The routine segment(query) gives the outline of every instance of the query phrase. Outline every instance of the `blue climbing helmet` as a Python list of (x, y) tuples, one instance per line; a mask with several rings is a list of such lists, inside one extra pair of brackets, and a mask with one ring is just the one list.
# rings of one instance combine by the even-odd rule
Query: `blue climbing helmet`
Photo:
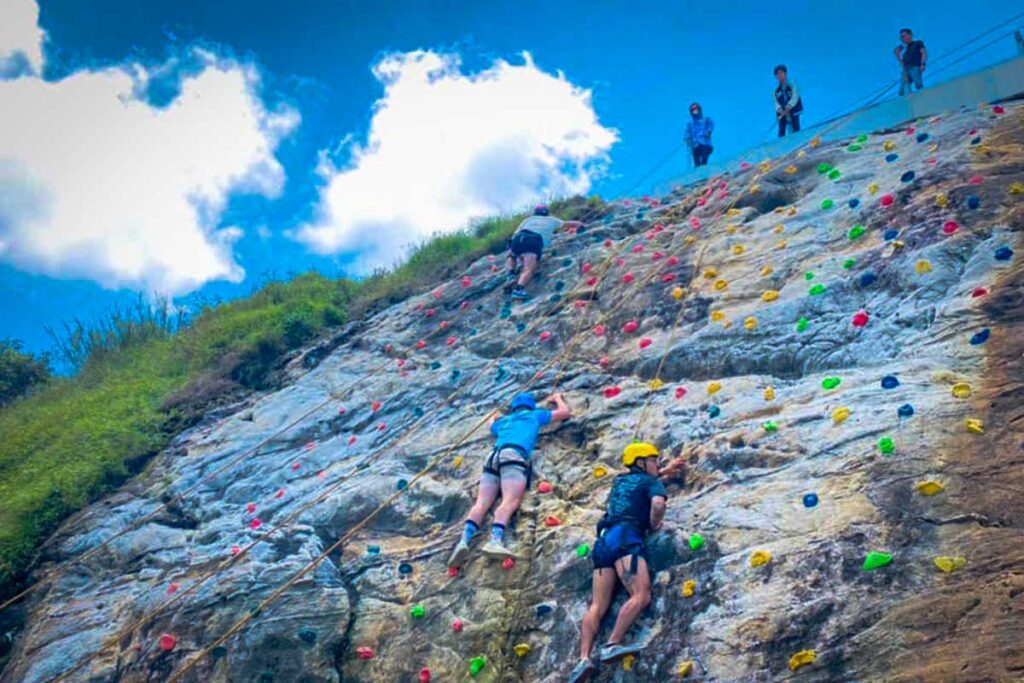
[(550, 212), (548, 206), (544, 204), (540, 204), (534, 207), (534, 216), (548, 216)]
[(533, 396), (527, 393), (520, 393), (513, 398), (510, 405), (512, 412), (524, 407), (533, 410), (536, 406), (536, 402)]

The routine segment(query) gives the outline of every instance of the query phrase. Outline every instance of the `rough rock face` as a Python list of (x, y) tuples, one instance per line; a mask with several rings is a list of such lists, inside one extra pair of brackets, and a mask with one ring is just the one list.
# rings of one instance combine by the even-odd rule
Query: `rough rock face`
[[(61, 573), (18, 608), (24, 621), (0, 681), (90, 681), (164, 681), (201, 654), (183, 681), (416, 681), (427, 668), (435, 681), (466, 681), (471, 657), (487, 657), (480, 681), (561, 681), (576, 660), (579, 622), (588, 602), (591, 566), (576, 547), (591, 542), (612, 477), (594, 477), (596, 465), (615, 470), (622, 447), (641, 434), (675, 459), (667, 473), (671, 495), (665, 531), (650, 539), (655, 599), (631, 635), (649, 644), (630, 666), (604, 667), (597, 681), (649, 681), (675, 677), (681, 662), (695, 660), (691, 679), (711, 681), (1024, 681), (1024, 269), (1022, 255), (1024, 107), (998, 115), (988, 107), (840, 143), (826, 143), (783, 159), (651, 202), (623, 202), (544, 258), (532, 301), (506, 308), (492, 261), (482, 260), (461, 277), (345, 332), (334, 351), (311, 350), (295, 365), (293, 385), (214, 416), (180, 438), (136, 482), (71, 519), (52, 540), (36, 577)], [(474, 554), (463, 575), (450, 578), (445, 566), (491, 441), (479, 422), (541, 369), (534, 391), (564, 390), (577, 417), (541, 440), (534, 479), (552, 483), (551, 493), (530, 492), (511, 535), (518, 562), (509, 571)], [(69, 561), (168, 502), (168, 509), (78, 565)], [(872, 550), (892, 554), (892, 563), (869, 572), (861, 567)], [(789, 658), (801, 650), (815, 650), (816, 661), (791, 672)], [(327, 558), (278, 595), (277, 590), (327, 549)], [(948, 574), (934, 562), (941, 555), (967, 562)], [(757, 549), (771, 552), (769, 564), (750, 566)], [(930, 480), (945, 489), (929, 497), (917, 488)], [(249, 621), (223, 642), (217, 640), (242, 618)], [(967, 418), (981, 420), (983, 434), (967, 430)], [(696, 532), (706, 540), (697, 551), (686, 542)], [(697, 581), (692, 598), (681, 595), (686, 580)]]

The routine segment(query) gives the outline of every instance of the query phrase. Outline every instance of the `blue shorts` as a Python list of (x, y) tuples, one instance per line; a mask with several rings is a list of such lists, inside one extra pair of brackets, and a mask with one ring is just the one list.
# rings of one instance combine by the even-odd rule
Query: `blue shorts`
[(538, 262), (541, 258), (544, 244), (542, 236), (529, 230), (520, 230), (515, 233), (511, 239), (509, 245), (509, 249), (512, 256), (519, 257), (526, 253), (530, 253), (536, 255)]
[(605, 530), (595, 543), (592, 553), (593, 566), (595, 570), (614, 568), (615, 564), (619, 559), (634, 555), (647, 559), (644, 541), (644, 535), (634, 527), (627, 525), (617, 525)]

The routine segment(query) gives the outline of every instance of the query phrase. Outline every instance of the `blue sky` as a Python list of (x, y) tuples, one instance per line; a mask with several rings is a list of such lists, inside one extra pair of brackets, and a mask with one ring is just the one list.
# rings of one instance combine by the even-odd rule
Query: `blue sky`
[[(0, 201), (0, 337), (22, 338), (34, 350), (50, 345), (43, 328), (75, 315), (89, 317), (143, 289), (170, 289), (184, 304), (245, 293), (267, 278), (314, 268), (335, 276), (393, 262), (402, 245), (492, 209), (526, 205), (543, 196), (581, 188), (613, 198), (627, 188), (680, 140), (690, 102), (698, 100), (716, 121), (715, 158), (722, 160), (770, 138), (772, 66), (784, 61), (804, 93), (806, 125), (833, 113), (897, 76), (892, 52), (900, 26), (909, 26), (926, 42), (933, 59), (1014, 13), (1005, 2), (822, 3), (566, 2), (306, 2), (297, 7), (266, 1), (237, 2), (40, 0), (38, 25), (45, 33), (42, 59), (31, 58), (32, 31), (0, 33), (0, 57), (22, 45), (29, 64), (0, 82), (26, 104), (0, 124), (0, 188), (18, 199), (9, 208)], [(937, 75), (940, 81), (1014, 55), (1013, 40), (1008, 38)], [(118, 91), (109, 76), (118, 68), (145, 74), (144, 87)], [(103, 128), (91, 120), (118, 119), (115, 94), (142, 100), (134, 113)], [(690, 163), (682, 153), (638, 191), (684, 172)], [(174, 102), (189, 103), (174, 120), (154, 124), (152, 114)], [(443, 70), (437, 81), (415, 79), (419, 68)], [(528, 109), (540, 92), (548, 108), (532, 115)], [(188, 231), (190, 202), (201, 207)], [(416, 141), (436, 136), (444, 143), (420, 146)], [(36, 211), (34, 201), (58, 208)], [(24, 135), (38, 122), (38, 138)]]

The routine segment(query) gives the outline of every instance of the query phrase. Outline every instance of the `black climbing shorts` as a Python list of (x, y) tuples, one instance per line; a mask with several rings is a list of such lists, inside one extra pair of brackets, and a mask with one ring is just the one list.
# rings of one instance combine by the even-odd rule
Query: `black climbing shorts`
[(646, 553), (643, 534), (632, 526), (619, 524), (605, 530), (595, 543), (592, 553), (592, 559), (595, 570), (614, 568), (616, 562), (623, 557), (633, 556), (642, 557), (646, 560)]
[(527, 253), (535, 254), (540, 261), (543, 248), (543, 238), (538, 234), (528, 230), (520, 230), (514, 234), (509, 243), (509, 249), (511, 254), (517, 257)]

